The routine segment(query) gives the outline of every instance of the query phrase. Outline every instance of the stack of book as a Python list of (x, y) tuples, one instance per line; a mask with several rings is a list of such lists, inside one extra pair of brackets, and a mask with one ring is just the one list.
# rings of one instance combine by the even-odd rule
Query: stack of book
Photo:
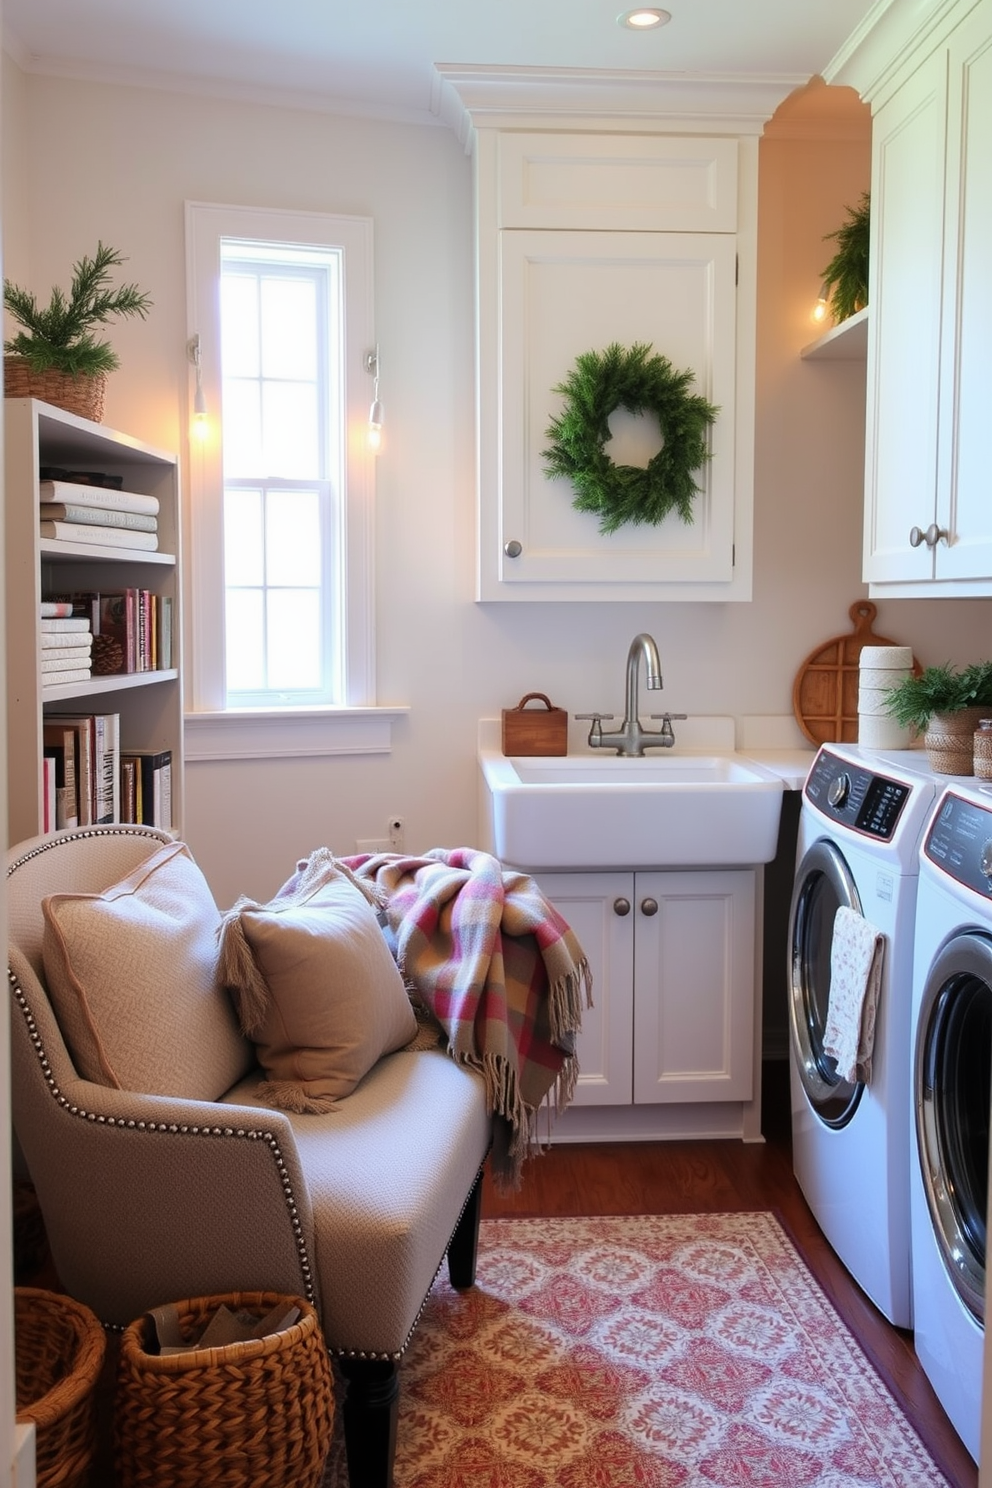
[(48, 710), (44, 716), (42, 773), (44, 800), (44, 831), (109, 823), (140, 823), (172, 831), (171, 776), (171, 750), (125, 750), (120, 745), (120, 714), (63, 714)]
[(150, 495), (62, 480), (42, 480), (39, 484), (40, 534), (43, 538), (77, 544), (93, 544), (145, 551), (158, 551), (158, 498)]
[(87, 680), (91, 677), (93, 636), (89, 619), (74, 613), (73, 603), (42, 601), (40, 609), (41, 669), (41, 691), (58, 686)]

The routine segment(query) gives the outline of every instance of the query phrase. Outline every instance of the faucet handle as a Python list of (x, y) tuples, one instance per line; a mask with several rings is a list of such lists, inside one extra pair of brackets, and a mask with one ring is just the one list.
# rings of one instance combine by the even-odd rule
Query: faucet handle
[(683, 714), (666, 712), (662, 714), (653, 714), (649, 715), (651, 719), (655, 720), (662, 719), (672, 721), (686, 720), (689, 715)]
[(592, 713), (582, 713), (573, 715), (576, 721), (588, 721), (613, 720), (616, 716), (611, 713), (604, 713), (594, 712)]

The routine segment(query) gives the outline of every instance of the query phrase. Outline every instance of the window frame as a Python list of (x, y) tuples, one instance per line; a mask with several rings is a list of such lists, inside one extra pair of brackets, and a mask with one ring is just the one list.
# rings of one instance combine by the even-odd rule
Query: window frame
[[(189, 476), (185, 514), (187, 562), (183, 571), (187, 613), (185, 662), (188, 758), (217, 758), (226, 752), (220, 741), (227, 734), (232, 754), (379, 752), (389, 747), (389, 721), (407, 709), (378, 709), (375, 696), (374, 573), (375, 457), (368, 444), (367, 425), (372, 383), (366, 360), (374, 345), (372, 220), (364, 217), (186, 201), (185, 205), (188, 337), (199, 337), (199, 368), (208, 414), (207, 439), (189, 439)], [(220, 244), (226, 238), (332, 247), (343, 253), (345, 462), (342, 535), (345, 590), (343, 602), (342, 697), (341, 704), (247, 709), (227, 707), (224, 682), (223, 475), (217, 413), (221, 407), (220, 330)], [(313, 727), (316, 721), (339, 718), (345, 726), (339, 731)], [(188, 410), (192, 410), (195, 373), (191, 364), (187, 382)]]

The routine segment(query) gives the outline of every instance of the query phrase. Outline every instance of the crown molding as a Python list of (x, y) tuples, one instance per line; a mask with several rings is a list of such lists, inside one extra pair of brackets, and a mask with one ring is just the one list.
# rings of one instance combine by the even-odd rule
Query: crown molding
[(878, 0), (822, 72), (827, 83), (851, 85), (863, 99), (877, 107), (890, 92), (895, 80), (913, 57), (932, 49), (980, 0), (910, 0)]
[(476, 128), (632, 130), (758, 135), (783, 98), (809, 81), (809, 75), (758, 75), (564, 69), (439, 63), (435, 65), (430, 108), (433, 115), (451, 128), (470, 153)]

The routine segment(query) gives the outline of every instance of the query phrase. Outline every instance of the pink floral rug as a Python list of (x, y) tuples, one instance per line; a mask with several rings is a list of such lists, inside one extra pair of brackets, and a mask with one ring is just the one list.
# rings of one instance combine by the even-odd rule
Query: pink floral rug
[[(400, 1370), (401, 1403), (395, 1488), (808, 1488), (928, 1488), (947, 1483), (770, 1213), (689, 1216), (483, 1221), (476, 1289), (457, 1294), (439, 1277)], [(329, 1488), (346, 1488), (337, 1441), (326, 1479)]]

